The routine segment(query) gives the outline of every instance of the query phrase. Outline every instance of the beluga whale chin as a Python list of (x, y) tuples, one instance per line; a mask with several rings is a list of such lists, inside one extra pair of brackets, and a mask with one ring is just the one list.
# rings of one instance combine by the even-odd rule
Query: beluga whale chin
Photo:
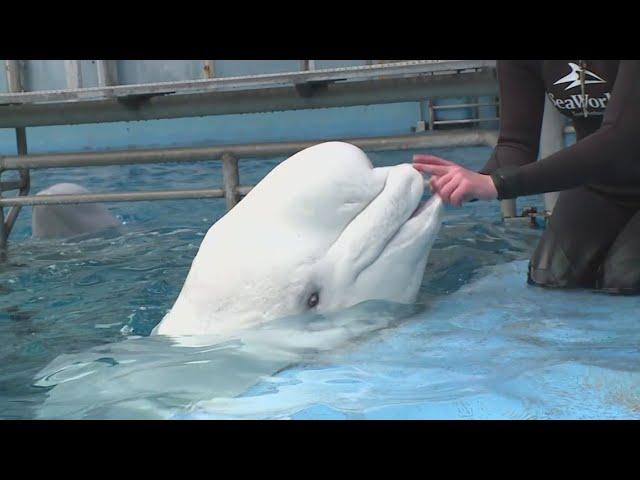
[(400, 303), (414, 303), (421, 283), (430, 250), (441, 224), (443, 208), (440, 198), (435, 196), (425, 203), (421, 201), (425, 184), (422, 177), (409, 163), (376, 169), (362, 150), (348, 143), (326, 142), (300, 151), (277, 166), (240, 202), (209, 229), (200, 247), (176, 302), (152, 333), (166, 336), (231, 335), (277, 318), (309, 312), (323, 314), (352, 306), (367, 300), (383, 300)]

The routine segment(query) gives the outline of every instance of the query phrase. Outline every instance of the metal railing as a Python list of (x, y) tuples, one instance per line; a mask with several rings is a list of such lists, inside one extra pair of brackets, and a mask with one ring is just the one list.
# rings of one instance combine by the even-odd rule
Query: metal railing
[[(224, 188), (141, 192), (100, 193), (65, 195), (42, 195), (7, 197), (0, 197), (0, 206), (84, 203), (122, 201), (165, 200), (192, 198), (230, 198), (248, 193), (253, 186), (240, 186), (233, 178), (239, 178), (238, 159), (247, 158), (269, 158), (292, 155), (308, 147), (327, 141), (327, 139), (310, 141), (246, 144), (203, 147), (173, 148), (95, 152), (84, 152), (64, 154), (47, 154), (0, 157), (0, 173), (11, 170), (74, 167), (126, 165), (157, 163), (179, 163), (220, 160), (223, 164)], [(473, 130), (471, 131), (437, 132), (399, 136), (341, 139), (369, 152), (394, 151), (412, 149), (460, 146), (495, 145), (497, 135), (491, 131)], [(21, 182), (2, 182), (1, 187), (19, 187)], [(233, 202), (227, 201), (228, 208), (233, 207)]]
[[(494, 60), (423, 61), (383, 63), (353, 67), (347, 67), (234, 77), (208, 77), (204, 79), (131, 85), (118, 85), (46, 91), (25, 92), (20, 80), (21, 76), (18, 61), (7, 61), (7, 74), (15, 79), (17, 88), (6, 94), (0, 94), (0, 128), (144, 120), (336, 107), (418, 101), (433, 97), (454, 97), (472, 95), (497, 95), (497, 84)], [(76, 85), (78, 81), (69, 79), (67, 84)]]
[[(73, 204), (103, 202), (123, 202), (153, 200), (170, 200), (196, 198), (225, 198), (228, 210), (254, 187), (240, 184), (238, 160), (244, 158), (271, 158), (281, 156), (289, 156), (299, 151), (327, 140), (268, 143), (163, 149), (153, 149), (81, 153), (24, 155), (0, 157), (0, 175), (8, 170), (121, 165), (158, 163), (180, 163), (219, 160), (223, 165), (223, 188), (106, 193), (97, 193), (58, 195), (25, 195), (13, 197), (3, 197), (0, 190), (0, 212), (6, 207), (19, 207), (27, 205)], [(484, 130), (435, 132), (402, 136), (376, 137), (348, 139), (342, 139), (368, 152), (394, 151), (412, 149), (460, 146), (495, 145), (497, 137), (495, 132)], [(5, 245), (11, 226), (0, 222), (0, 247)], [(20, 182), (1, 182), (0, 187), (21, 187)]]
[[(491, 107), (496, 109), (496, 113), (499, 106), (499, 102), (485, 103), (474, 103), (446, 105), (435, 105), (433, 100), (431, 97), (428, 101), (429, 119), (429, 129), (433, 130), (440, 125), (452, 125), (475, 124), (483, 122), (496, 122), (500, 120), (497, 116), (491, 117), (483, 117), (478, 113), (479, 108), (486, 107)], [(473, 109), (475, 114), (468, 118), (452, 120), (437, 120), (437, 111), (447, 110), (466, 109)]]
[[(83, 88), (79, 61), (65, 61), (68, 89), (31, 92), (24, 91), (20, 61), (5, 62), (9, 93), (0, 94), (0, 127), (16, 128), (17, 155), (0, 157), (0, 250), (5, 250), (7, 240), (22, 206), (33, 205), (205, 198), (225, 198), (228, 208), (232, 208), (253, 186), (240, 185), (238, 159), (286, 156), (326, 140), (180, 148), (141, 149), (115, 151), (28, 155), (25, 126), (56, 125), (190, 117), (212, 115), (350, 106), (412, 101), (423, 101), (427, 98), (497, 95), (497, 84), (493, 60), (370, 61), (365, 66), (318, 69), (314, 60), (301, 61), (301, 71), (236, 77), (216, 77), (215, 61), (203, 60), (203, 78), (194, 80), (128, 85), (119, 85), (114, 61), (96, 60), (98, 87)], [(145, 163), (222, 161), (223, 188), (194, 189), (64, 195), (29, 195), (30, 169), (140, 164)], [(367, 152), (470, 145), (494, 145), (497, 138), (493, 131), (434, 131), (403, 136), (345, 139)], [(9, 170), (19, 170), (20, 181), (1, 181), (1, 174)], [(435, 121), (429, 126), (484, 121), (483, 118), (469, 121)], [(20, 191), (16, 197), (2, 197), (3, 192), (16, 189)], [(433, 109), (464, 108), (464, 105), (435, 106)], [(4, 207), (12, 207), (5, 219)]]

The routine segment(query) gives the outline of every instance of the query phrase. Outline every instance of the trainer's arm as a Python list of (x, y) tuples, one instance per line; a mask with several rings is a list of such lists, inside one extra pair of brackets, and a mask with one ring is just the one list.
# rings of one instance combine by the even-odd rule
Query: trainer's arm
[(487, 175), (502, 167), (522, 166), (536, 161), (538, 154), (542, 121), (544, 109), (544, 102), (545, 90), (541, 75), (540, 61), (520, 60), (499, 60), (496, 65), (499, 83), (500, 105), (500, 126), (498, 143), (486, 165), (479, 172)]
[(499, 199), (504, 199), (546, 192), (563, 190), (593, 183), (620, 186), (636, 186), (640, 184), (640, 61), (636, 60), (621, 61), (610, 100), (605, 112), (602, 128), (573, 145), (537, 162), (521, 166), (503, 165), (498, 154), (498, 167), (491, 174), (497, 190)]

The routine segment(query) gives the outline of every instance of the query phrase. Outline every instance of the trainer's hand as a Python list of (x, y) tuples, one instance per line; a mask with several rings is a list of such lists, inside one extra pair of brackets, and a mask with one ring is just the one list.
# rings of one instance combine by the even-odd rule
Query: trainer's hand
[(452, 162), (430, 155), (413, 155), (413, 167), (420, 172), (430, 173), (429, 186), (432, 192), (438, 194), (445, 203), (458, 207), (464, 202), (474, 199), (487, 200), (496, 199), (498, 195), (493, 181), (489, 175), (480, 174), (466, 169)]

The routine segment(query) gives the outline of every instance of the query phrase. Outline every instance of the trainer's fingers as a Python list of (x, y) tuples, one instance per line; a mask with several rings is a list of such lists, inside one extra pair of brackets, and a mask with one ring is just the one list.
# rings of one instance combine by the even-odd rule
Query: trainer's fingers
[(452, 193), (458, 186), (460, 182), (458, 178), (452, 177), (448, 182), (438, 189), (436, 190), (444, 202), (448, 203), (452, 203), (450, 197)]
[(431, 155), (422, 154), (418, 154), (413, 156), (413, 163), (417, 163), (437, 165), (451, 166), (455, 166), (456, 164), (447, 160)]
[(455, 173), (454, 171), (449, 171), (448, 173), (442, 176), (434, 176), (429, 179), (433, 182), (433, 186), (436, 191), (440, 189), (446, 184), (454, 177)]
[(432, 175), (444, 175), (451, 170), (451, 166), (445, 166), (425, 164), (418, 163), (413, 165), (414, 168), (419, 171), (428, 173)]
[(464, 201), (468, 198), (469, 195), (465, 186), (461, 183), (453, 191), (450, 196), (450, 201), (452, 205), (456, 207), (460, 207)]

